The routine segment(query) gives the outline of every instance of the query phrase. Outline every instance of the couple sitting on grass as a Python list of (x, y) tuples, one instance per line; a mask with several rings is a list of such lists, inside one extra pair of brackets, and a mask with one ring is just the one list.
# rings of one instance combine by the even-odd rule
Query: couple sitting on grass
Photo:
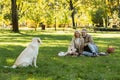
[(82, 29), (81, 32), (78, 30), (77, 29), (74, 33), (74, 37), (73, 37), (71, 42), (66, 53), (64, 53), (64, 57), (66, 55), (79, 56), (83, 55), (87, 56), (91, 56), (94, 57), (99, 56), (98, 47), (94, 44), (92, 36), (88, 34), (86, 29)]
[(76, 30), (74, 33), (74, 37), (71, 42), (70, 45), (70, 46), (67, 52), (69, 52), (71, 48), (72, 51), (72, 48), (76, 49), (76, 53), (78, 54), (71, 53), (70, 55), (74, 55), (81, 56), (79, 55), (93, 56), (98, 56), (98, 49), (96, 45), (94, 44), (92, 36), (88, 34), (86, 29), (82, 29), (81, 34), (79, 30)]

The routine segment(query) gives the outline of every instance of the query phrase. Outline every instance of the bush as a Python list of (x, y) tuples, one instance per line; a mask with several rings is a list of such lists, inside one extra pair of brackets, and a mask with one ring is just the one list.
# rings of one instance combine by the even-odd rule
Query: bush
[(120, 29), (118, 28), (107, 28), (101, 27), (97, 27), (93, 29), (96, 31), (120, 31)]

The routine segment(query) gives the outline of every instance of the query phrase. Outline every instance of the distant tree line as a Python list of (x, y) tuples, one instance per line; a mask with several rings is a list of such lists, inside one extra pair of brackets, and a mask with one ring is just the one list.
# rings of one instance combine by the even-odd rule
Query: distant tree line
[(78, 27), (90, 26), (99, 27), (103, 27), (107, 28), (112, 26), (113, 28), (116, 25), (117, 28), (120, 28), (120, 0), (0, 0), (0, 26), (4, 25), (2, 24), (8, 25), (12, 25), (12, 30), (15, 32), (19, 32), (19, 27), (23, 25), (28, 26), (26, 27), (31, 27), (35, 28), (36, 31), (40, 24), (44, 24), (47, 27), (54, 27), (56, 31), (57, 27), (59, 27), (66, 28), (71, 27), (74, 29), (76, 29)]

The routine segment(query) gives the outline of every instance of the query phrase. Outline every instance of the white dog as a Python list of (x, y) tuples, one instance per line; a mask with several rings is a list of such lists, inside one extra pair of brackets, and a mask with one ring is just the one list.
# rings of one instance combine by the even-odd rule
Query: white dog
[(33, 38), (31, 43), (26, 47), (18, 57), (15, 62), (13, 66), (12, 67), (12, 68), (21, 67), (26, 67), (30, 65), (32, 66), (33, 64), (35, 68), (36, 66), (37, 68), (36, 62), (39, 48), (39, 46), (41, 43), (41, 42), (40, 38), (36, 37), (34, 38)]

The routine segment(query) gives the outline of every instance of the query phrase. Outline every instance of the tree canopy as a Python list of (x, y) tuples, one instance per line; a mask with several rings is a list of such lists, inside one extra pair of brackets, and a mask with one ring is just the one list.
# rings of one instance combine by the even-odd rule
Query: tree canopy
[[(55, 29), (58, 27), (72, 27), (75, 29), (76, 27), (80, 27), (97, 25), (101, 27), (111, 27), (111, 23), (112, 25), (114, 24), (119, 25), (116, 27), (119, 27), (120, 21), (120, 2), (119, 0), (5, 0), (1, 0), (0, 3), (0, 10), (1, 8), (0, 15), (0, 23), (1, 27), (4, 23), (6, 26), (11, 24), (14, 19), (12, 18), (16, 16), (14, 16), (12, 17), (13, 11), (14, 9), (15, 11), (15, 6), (11, 7), (13, 1), (15, 1), (17, 14), (18, 22), (19, 23), (18, 26), (19, 27), (24, 24), (26, 26), (35, 28), (35, 30), (39, 27), (42, 22), (43, 25), (44, 23), (46, 27), (55, 27)], [(11, 3), (9, 2), (11, 1)], [(115, 20), (116, 18), (116, 22)], [(15, 21), (14, 23), (16, 23)]]

